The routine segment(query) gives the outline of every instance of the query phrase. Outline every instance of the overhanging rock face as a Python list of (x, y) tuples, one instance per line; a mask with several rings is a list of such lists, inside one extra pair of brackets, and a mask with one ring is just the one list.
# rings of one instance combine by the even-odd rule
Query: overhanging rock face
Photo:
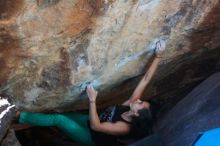
[(164, 96), (170, 96), (175, 95), (177, 90), (203, 79), (220, 68), (219, 65), (220, 27), (220, 0), (132, 0), (109, 1), (95, 0), (19, 0), (15, 3), (11, 0), (0, 0), (0, 63), (1, 67), (0, 74), (0, 89), (1, 93), (11, 96), (13, 101), (19, 108), (34, 111), (58, 109), (63, 109), (69, 107), (72, 109), (78, 109), (87, 108), (86, 97), (84, 91), (86, 84), (91, 83), (100, 91), (99, 102), (100, 106), (109, 104), (113, 101), (118, 102), (125, 98), (129, 95), (136, 84), (138, 79), (126, 84), (121, 84), (122, 82), (133, 78), (142, 74), (147, 63), (150, 63), (150, 59), (153, 53), (153, 44), (159, 39), (163, 39), (167, 41), (167, 48), (158, 71), (155, 77), (146, 92), (145, 96), (150, 97), (159, 95)]

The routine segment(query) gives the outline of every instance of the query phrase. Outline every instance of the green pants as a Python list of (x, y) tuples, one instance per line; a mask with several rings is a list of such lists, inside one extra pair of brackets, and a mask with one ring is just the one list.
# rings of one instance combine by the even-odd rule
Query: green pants
[(56, 114), (49, 114), (37, 113), (25, 112), (21, 112), (19, 119), (20, 124), (21, 123), (24, 123), (32, 125), (41, 126), (55, 126), (59, 128), (69, 135), (73, 140), (83, 145), (89, 146), (93, 146), (95, 145), (91, 137), (91, 134), (87, 123), (88, 121), (88, 115), (84, 115), (72, 113)]

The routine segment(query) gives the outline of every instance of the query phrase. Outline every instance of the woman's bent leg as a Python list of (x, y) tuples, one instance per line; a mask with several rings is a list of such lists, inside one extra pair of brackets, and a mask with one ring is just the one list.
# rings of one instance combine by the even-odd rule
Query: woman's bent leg
[(89, 116), (88, 114), (80, 114), (72, 112), (70, 112), (62, 114), (74, 121), (77, 122), (77, 123), (85, 128), (88, 128)]
[(19, 120), (20, 123), (25, 123), (33, 125), (42, 126), (56, 126), (62, 130), (70, 136), (73, 140), (78, 142), (84, 145), (90, 145), (90, 146), (94, 145), (94, 144), (91, 137), (90, 130), (85, 128), (81, 126), (77, 123), (69, 118), (63, 115), (59, 114), (49, 114), (35, 113), (25, 112), (21, 112)]
[(57, 118), (56, 122), (56, 126), (58, 127), (67, 133), (71, 138), (80, 143), (84, 145), (88, 145), (93, 146), (94, 144), (92, 139), (91, 136), (90, 130), (87, 128), (85, 128), (79, 125), (78, 123), (63, 115), (59, 115), (55, 118)]

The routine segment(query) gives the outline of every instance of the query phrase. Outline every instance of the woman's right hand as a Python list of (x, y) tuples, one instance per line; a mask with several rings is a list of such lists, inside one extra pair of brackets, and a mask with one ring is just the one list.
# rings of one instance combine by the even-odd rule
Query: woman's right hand
[(98, 92), (94, 89), (92, 85), (87, 85), (87, 90), (86, 88), (87, 95), (90, 101), (91, 102), (92, 102), (96, 101), (96, 99)]
[(161, 58), (164, 51), (166, 47), (166, 45), (165, 41), (161, 40), (159, 40), (156, 44), (156, 45), (155, 51), (156, 57)]

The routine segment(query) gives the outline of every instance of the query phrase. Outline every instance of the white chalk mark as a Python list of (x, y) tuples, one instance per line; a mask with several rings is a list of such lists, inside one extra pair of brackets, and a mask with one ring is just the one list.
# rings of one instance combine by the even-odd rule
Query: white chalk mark
[(124, 57), (124, 58), (120, 60), (118, 64), (115, 64), (115, 66), (117, 69), (127, 64), (127, 63), (132, 61), (135, 60), (139, 59), (140, 57), (141, 56), (147, 52), (151, 52), (154, 53), (156, 46), (156, 42), (160, 41), (158, 40), (164, 40), (166, 42), (165, 39), (164, 39), (161, 37), (162, 38), (157, 38), (152, 41), (153, 42), (149, 44), (148, 47), (147, 47), (142, 51), (130, 56), (126, 57)]
[(146, 12), (147, 9), (151, 10), (155, 8), (157, 5), (158, 7), (158, 2), (159, 4), (160, 0), (140, 0), (138, 8), (141, 12)]
[[(15, 107), (15, 105), (11, 105), (8, 101), (7, 99), (2, 99), (0, 96), (0, 107), (7, 105), (9, 105), (5, 110), (0, 113), (0, 125), (2, 121), (1, 121), (4, 116), (8, 113), (11, 108)], [(1, 128), (1, 124), (0, 126)]]
[[(3, 115), (7, 115), (5, 114), (12, 108), (16, 106), (14, 105), (10, 105), (12, 106), (7, 107), (7, 109), (2, 112), (1, 111), (0, 118), (0, 122), (1, 124), (1, 119), (5, 116)], [(0, 126), (1, 126), (1, 125), (0, 124)]]
[(7, 99), (4, 99), (0, 98), (0, 107), (7, 105), (11, 105), (10, 104)]
[(129, 62), (130, 62), (137, 59), (142, 55), (148, 51), (149, 50), (144, 49), (146, 50), (144, 50), (133, 55), (128, 57), (121, 60), (120, 61), (118, 64), (115, 64), (116, 67), (119, 68), (122, 66), (123, 66)]

